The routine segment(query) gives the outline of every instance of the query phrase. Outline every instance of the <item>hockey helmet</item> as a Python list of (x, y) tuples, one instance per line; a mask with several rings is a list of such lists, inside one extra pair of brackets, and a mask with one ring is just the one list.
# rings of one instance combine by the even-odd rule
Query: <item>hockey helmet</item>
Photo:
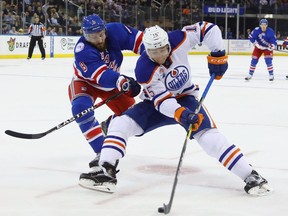
[(266, 19), (261, 19), (259, 23), (259, 26), (263, 24), (266, 24), (268, 27), (268, 20)]
[(86, 34), (90, 34), (102, 31), (102, 30), (106, 29), (105, 23), (98, 15), (94, 14), (86, 16), (83, 18), (82, 27), (82, 28), (84, 35)]
[(145, 29), (142, 41), (143, 41), (144, 46), (146, 51), (150, 49), (155, 49), (163, 47), (167, 45), (169, 45), (169, 51), (170, 49), (170, 45), (167, 32), (163, 29), (157, 25), (154, 26), (149, 28), (147, 28)]

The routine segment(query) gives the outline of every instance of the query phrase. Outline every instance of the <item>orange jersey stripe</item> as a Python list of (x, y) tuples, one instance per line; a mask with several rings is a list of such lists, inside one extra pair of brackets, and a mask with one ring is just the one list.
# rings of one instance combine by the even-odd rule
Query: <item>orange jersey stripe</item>
[(233, 156), (237, 154), (240, 150), (238, 147), (226, 160), (223, 165), (226, 167), (226, 166), (233, 157)]
[(208, 24), (208, 23), (207, 21), (201, 31), (202, 37), (204, 38), (206, 27)]
[(146, 82), (143, 83), (139, 82), (137, 83), (142, 84), (148, 84), (152, 79), (154, 75), (154, 74), (157, 70), (159, 66), (156, 66), (151, 75), (150, 79)]
[(120, 142), (115, 141), (111, 140), (105, 140), (103, 145), (107, 144), (108, 143), (112, 143), (117, 145), (124, 149), (126, 148), (125, 145)]
[(172, 96), (172, 93), (169, 93), (168, 95), (159, 100), (158, 99), (155, 105), (155, 107), (157, 107), (159, 103), (160, 103), (166, 99)]

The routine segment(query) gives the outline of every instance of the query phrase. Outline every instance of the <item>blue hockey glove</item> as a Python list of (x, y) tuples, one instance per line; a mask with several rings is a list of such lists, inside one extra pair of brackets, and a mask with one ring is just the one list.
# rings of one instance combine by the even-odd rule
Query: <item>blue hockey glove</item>
[(220, 80), (228, 68), (228, 64), (227, 61), (228, 57), (229, 56), (225, 55), (225, 50), (221, 51), (215, 52), (211, 52), (211, 54), (207, 56), (208, 64), (208, 65), (210, 76), (213, 74), (215, 74), (215, 78), (216, 80)]
[(120, 75), (117, 81), (116, 85), (119, 91), (123, 91), (124, 92), (131, 97), (135, 97), (136, 96), (140, 93), (141, 89), (141, 87), (134, 78), (123, 75)]
[(179, 107), (175, 112), (174, 117), (176, 121), (183, 125), (188, 125), (192, 124), (192, 129), (193, 131), (197, 131), (199, 128), (204, 118), (203, 114), (200, 113), (196, 114), (189, 109), (185, 107)]

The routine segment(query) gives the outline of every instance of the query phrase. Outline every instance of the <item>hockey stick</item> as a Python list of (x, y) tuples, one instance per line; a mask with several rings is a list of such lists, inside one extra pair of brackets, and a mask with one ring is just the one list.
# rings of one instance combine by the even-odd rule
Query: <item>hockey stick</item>
[[(161, 213), (167, 214), (170, 212), (172, 205), (177, 184), (178, 180), (178, 176), (180, 171), (180, 169), (182, 162), (186, 149), (187, 143), (192, 132), (192, 124), (190, 124), (189, 127), (188, 131), (186, 135), (185, 141), (183, 145), (177, 168), (171, 193), (169, 203), (167, 204), (164, 203), (163, 206), (158, 208), (158, 212)], [(204, 100), (214, 80), (215, 76), (215, 74), (212, 74), (208, 83), (206, 86), (201, 98), (199, 102), (199, 104), (195, 111), (195, 115), (199, 112), (202, 106)]]
[(94, 110), (114, 99), (118, 97), (124, 93), (123, 91), (114, 95), (107, 99), (100, 102), (90, 107), (67, 120), (54, 127), (47, 131), (42, 133), (34, 134), (29, 134), (21, 133), (9, 130), (6, 130), (5, 132), (6, 134), (17, 138), (28, 139), (38, 139), (43, 137), (50, 133), (55, 131), (63, 127), (80, 118)]

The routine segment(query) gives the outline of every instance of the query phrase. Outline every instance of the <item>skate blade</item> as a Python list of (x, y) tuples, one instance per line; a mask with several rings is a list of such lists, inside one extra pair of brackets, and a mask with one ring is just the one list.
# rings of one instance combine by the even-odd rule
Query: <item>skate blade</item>
[(79, 182), (79, 186), (83, 187), (84, 188), (98, 191), (110, 193), (114, 193), (115, 192), (116, 184), (114, 183), (110, 183), (108, 182), (99, 184), (95, 184), (95, 182), (91, 180), (85, 179), (80, 179)]
[(264, 185), (253, 187), (255, 188), (251, 188), (248, 192), (249, 195), (254, 196), (265, 196), (271, 194), (272, 191), (273, 193), (273, 188), (272, 188), (267, 184), (262, 184)]

